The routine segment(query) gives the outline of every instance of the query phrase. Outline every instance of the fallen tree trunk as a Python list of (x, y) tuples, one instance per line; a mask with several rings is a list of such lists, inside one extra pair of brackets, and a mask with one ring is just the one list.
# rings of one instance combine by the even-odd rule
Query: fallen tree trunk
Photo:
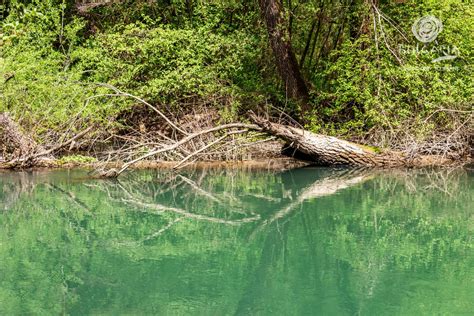
[(296, 158), (301, 157), (306, 160), (322, 165), (376, 166), (386, 166), (390, 167), (403, 166), (422, 166), (448, 164), (450, 160), (437, 156), (430, 156), (408, 157), (402, 153), (390, 151), (381, 153), (378, 153), (367, 148), (367, 147), (333, 137), (313, 133), (302, 129), (270, 122), (252, 114), (251, 118), (256, 124), (262, 128), (262, 131), (286, 141), (290, 148), (287, 152), (293, 151)]
[(412, 158), (407, 156), (402, 153), (390, 151), (379, 153), (372, 151), (364, 146), (339, 139), (334, 137), (317, 134), (298, 128), (270, 122), (269, 120), (261, 118), (251, 113), (250, 117), (255, 124), (236, 123), (217, 126), (209, 129), (189, 134), (183, 138), (165, 146), (161, 146), (149, 152), (122, 165), (121, 169), (100, 170), (97, 174), (101, 177), (117, 177), (128, 169), (129, 167), (142, 160), (147, 159), (163, 152), (175, 150), (199, 136), (205, 134), (238, 128), (243, 128), (244, 130), (233, 131), (227, 132), (227, 134), (193, 152), (176, 166), (180, 166), (184, 161), (223, 140), (228, 134), (255, 131), (262, 132), (286, 141), (293, 150), (302, 154), (302, 160), (306, 160), (316, 164), (328, 166), (335, 165), (378, 167), (417, 166), (439, 165), (448, 164), (450, 160), (436, 156), (421, 156)]

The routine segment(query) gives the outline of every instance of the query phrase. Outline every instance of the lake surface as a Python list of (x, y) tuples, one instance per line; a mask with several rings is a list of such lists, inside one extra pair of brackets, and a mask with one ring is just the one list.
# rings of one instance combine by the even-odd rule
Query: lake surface
[(474, 309), (474, 172), (466, 170), (412, 170), (372, 171), (319, 168), (305, 168), (290, 171), (190, 170), (178, 174), (168, 171), (134, 171), (115, 181), (90, 179), (84, 171), (65, 171), (0, 173), (0, 315), (7, 315), (286, 315), (473, 315)]

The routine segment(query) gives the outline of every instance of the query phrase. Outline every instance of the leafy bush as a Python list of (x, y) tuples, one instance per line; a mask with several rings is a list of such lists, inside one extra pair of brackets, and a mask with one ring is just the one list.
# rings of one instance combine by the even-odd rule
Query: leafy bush
[(226, 36), (212, 33), (205, 29), (174, 29), (162, 27), (147, 29), (145, 25), (131, 24), (116, 29), (112, 32), (100, 34), (92, 40), (83, 48), (74, 52), (72, 58), (75, 68), (84, 70), (82, 80), (92, 82), (106, 82), (159, 104), (177, 104), (184, 99), (231, 95), (233, 91), (239, 89), (237, 84), (244, 82), (256, 74), (246, 72), (250, 69), (249, 65), (258, 57), (257, 40), (242, 32), (235, 32)]
[(248, 98), (247, 91), (255, 91), (260, 85), (260, 75), (255, 64), (260, 55), (261, 39), (242, 30), (225, 30), (226, 34), (211, 31), (208, 25), (195, 28), (176, 29), (168, 25), (151, 26), (140, 22), (125, 24), (119, 23), (90, 37), (86, 36), (88, 24), (82, 19), (75, 16), (65, 21), (68, 8), (64, 2), (57, 7), (55, 0), (44, 2), (34, 1), (30, 6), (15, 2), (13, 11), (2, 25), (2, 57), (0, 65), (0, 75), (10, 80), (1, 83), (1, 96), (0, 111), (10, 111), (26, 124), (39, 127), (36, 132), (40, 134), (52, 129), (61, 130), (71, 117), (78, 115), (87, 118), (88, 122), (106, 122), (114, 119), (119, 114), (132, 108), (134, 104), (131, 100), (92, 96), (112, 93), (104, 87), (97, 87), (96, 83), (107, 83), (145, 99), (158, 106), (208, 105), (220, 109), (227, 118), (234, 119), (243, 97)]
[[(339, 135), (363, 135), (374, 128), (389, 131), (393, 134), (414, 133), (422, 138), (436, 131), (455, 130), (459, 124), (467, 121), (473, 106), (474, 84), (471, 64), (474, 60), (474, 41), (472, 37), (473, 19), (465, 18), (474, 16), (474, 6), (457, 0), (439, 2), (425, 1), (418, 2), (408, 1), (403, 4), (386, 4), (379, 6), (385, 17), (393, 22), (388, 22), (382, 18), (377, 23), (377, 33), (373, 30), (355, 40), (345, 37), (338, 49), (334, 50), (322, 64), (320, 70), (311, 74), (312, 83), (319, 88), (314, 100), (315, 111), (310, 124), (313, 130)], [(433, 15), (441, 19), (444, 27), (435, 42), (424, 44), (416, 40), (412, 33), (411, 26), (416, 19), (426, 15)], [(433, 63), (432, 60), (456, 49), (461, 53), (457, 59)], [(465, 115), (459, 114), (455, 120), (449, 112), (468, 113)]]

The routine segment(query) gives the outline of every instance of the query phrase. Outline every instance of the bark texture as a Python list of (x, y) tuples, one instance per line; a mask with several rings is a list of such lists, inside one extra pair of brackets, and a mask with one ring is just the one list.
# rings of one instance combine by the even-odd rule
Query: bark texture
[(264, 132), (277, 137), (287, 142), (287, 146), (291, 147), (291, 149), (286, 149), (287, 153), (293, 149), (294, 152), (304, 159), (320, 165), (340, 165), (378, 167), (415, 166), (442, 165), (449, 164), (449, 160), (442, 157), (433, 156), (407, 157), (400, 153), (391, 151), (382, 153), (377, 153), (367, 149), (360, 145), (329, 136), (317, 134), (301, 129), (279, 124), (273, 123), (267, 120), (254, 116), (252, 118), (256, 124), (260, 126)]
[(287, 96), (300, 101), (305, 105), (308, 98), (308, 89), (300, 71), (300, 69), (291, 45), (290, 37), (284, 16), (284, 13), (279, 0), (259, 0), (259, 6), (267, 28), (270, 45), (274, 54), (278, 71), (280, 76), (285, 84)]

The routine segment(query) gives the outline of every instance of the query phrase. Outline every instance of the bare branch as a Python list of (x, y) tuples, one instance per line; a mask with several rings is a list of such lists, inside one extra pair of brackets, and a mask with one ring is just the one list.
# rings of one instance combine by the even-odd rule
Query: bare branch
[(176, 165), (172, 168), (174, 169), (178, 169), (179, 168), (187, 161), (191, 158), (199, 154), (209, 148), (219, 143), (231, 135), (240, 134), (247, 132), (248, 130), (244, 129), (246, 130), (240, 130), (232, 132), (227, 133), (223, 136), (217, 139), (189, 155), (183, 159)]
[(120, 170), (110, 170), (101, 176), (110, 177), (117, 177), (134, 164), (140, 161), (164, 152), (170, 151), (175, 149), (182, 145), (187, 143), (196, 138), (203, 135), (227, 129), (238, 128), (242, 128), (256, 130), (260, 131), (262, 129), (257, 125), (253, 124), (237, 123), (232, 123), (211, 128), (190, 134), (179, 141), (175, 143), (152, 151), (135, 159), (124, 164)]
[(110, 97), (119, 96), (128, 97), (140, 102), (141, 103), (149, 107), (150, 108), (160, 116), (171, 126), (176, 130), (180, 132), (185, 135), (189, 134), (185, 131), (181, 129), (174, 123), (165, 115), (154, 106), (142, 99), (134, 95), (124, 92), (113, 86), (109, 84), (97, 83), (99, 84), (96, 85), (105, 87), (111, 89), (117, 93), (115, 94), (110, 94), (105, 96), (112, 96)]

